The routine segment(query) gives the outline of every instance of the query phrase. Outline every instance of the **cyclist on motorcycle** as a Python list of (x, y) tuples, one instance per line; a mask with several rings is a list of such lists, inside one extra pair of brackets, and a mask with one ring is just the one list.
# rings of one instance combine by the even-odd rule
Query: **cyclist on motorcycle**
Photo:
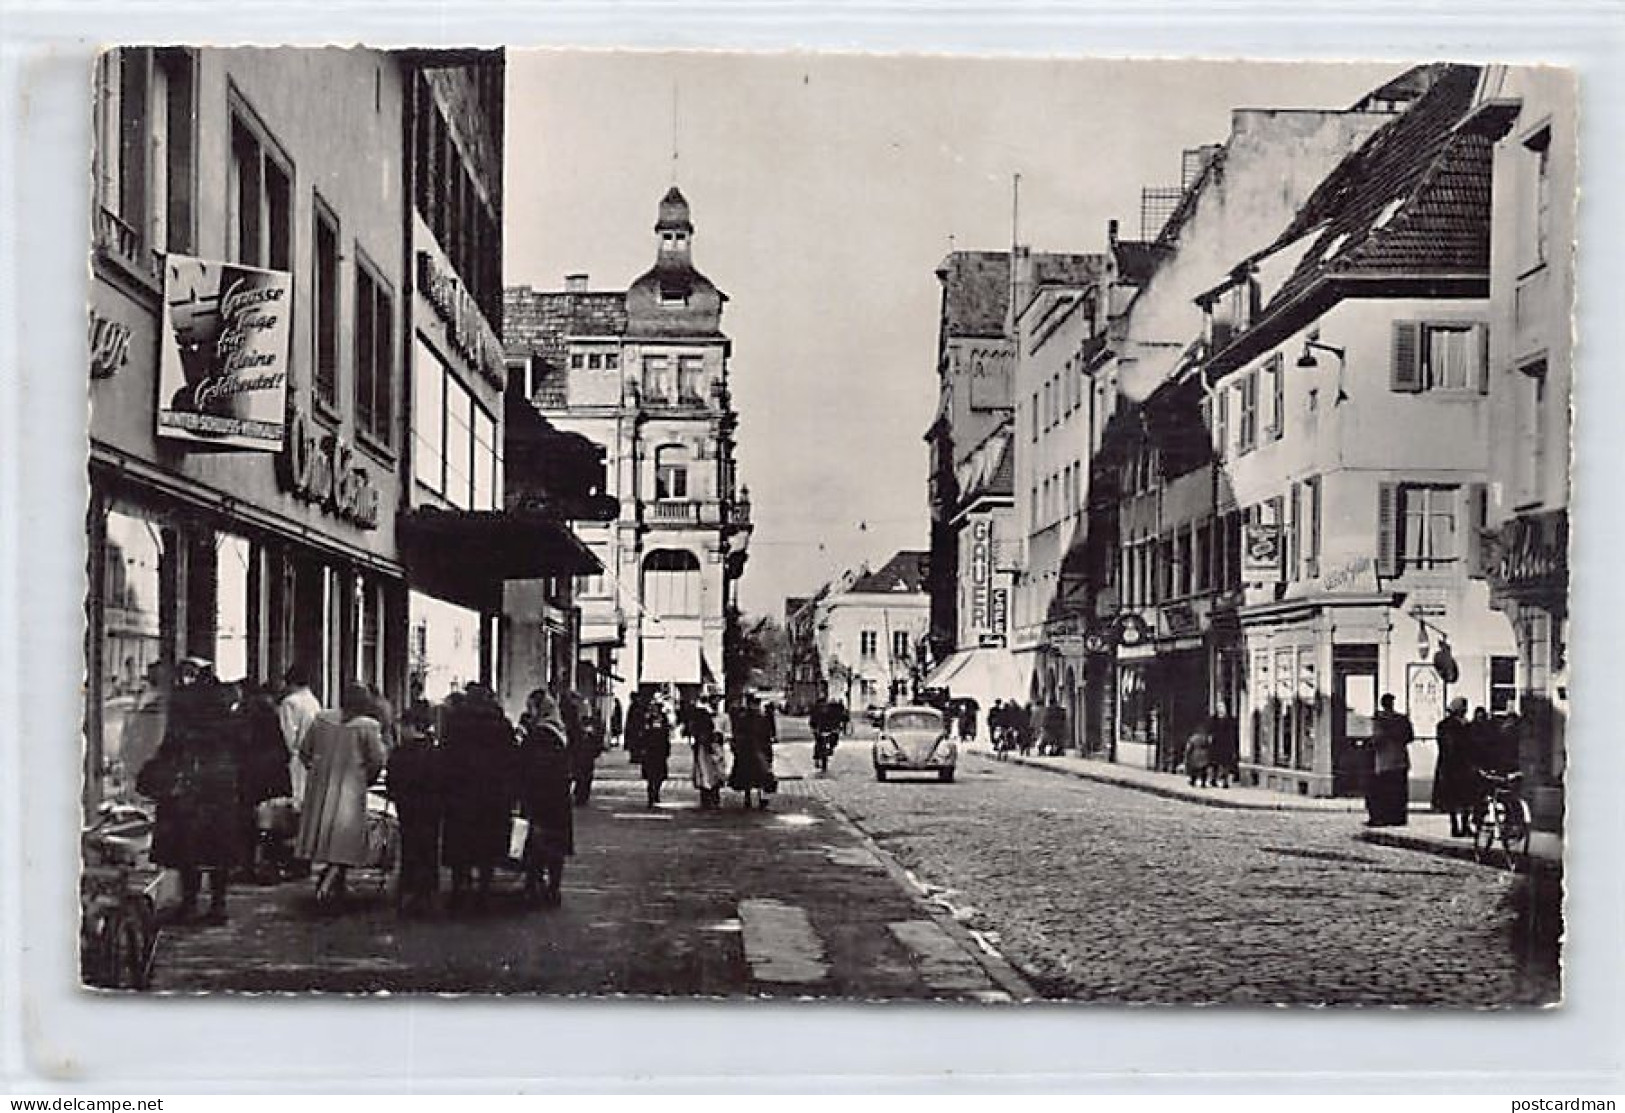
[(814, 735), (814, 763), (820, 771), (827, 771), (829, 759), (837, 745), (845, 720), (844, 708), (833, 701), (826, 700), (815, 704), (809, 717), (809, 723)]

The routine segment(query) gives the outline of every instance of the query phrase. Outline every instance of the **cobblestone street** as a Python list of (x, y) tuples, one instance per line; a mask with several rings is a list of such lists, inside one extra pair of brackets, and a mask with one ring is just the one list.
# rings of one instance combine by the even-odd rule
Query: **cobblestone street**
[[(994, 943), (1046, 996), (1105, 1002), (1347, 1003), (1491, 1007), (1555, 1002), (1560, 992), (1553, 947), (1531, 943), (1519, 926), (1530, 880), (1473, 864), (1357, 842), (1358, 815), (1210, 808), (973, 756), (963, 756), (957, 784), (939, 784), (932, 778), (874, 781), (865, 737), (842, 742), (828, 778), (811, 774), (791, 787), (834, 803), (980, 934)], [(782, 767), (808, 766), (807, 745), (781, 745)], [(1539, 916), (1554, 917), (1554, 894), (1544, 891)]]

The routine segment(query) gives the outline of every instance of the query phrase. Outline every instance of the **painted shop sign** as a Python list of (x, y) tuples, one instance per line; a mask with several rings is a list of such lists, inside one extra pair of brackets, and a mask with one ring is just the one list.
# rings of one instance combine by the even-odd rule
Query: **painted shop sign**
[(1499, 529), (1484, 533), (1488, 551), (1486, 560), (1487, 578), (1492, 591), (1499, 592), (1563, 586), (1567, 572), (1567, 512), (1559, 510), (1539, 514), (1521, 515), (1504, 522)]
[(493, 386), (501, 389), (506, 381), (503, 349), (477, 303), (454, 272), (442, 266), (429, 251), (418, 251), (418, 287), (446, 327), (452, 344)]
[(1006, 634), (1008, 627), (1008, 591), (1004, 588), (994, 588), (990, 590), (989, 607), (989, 625), (993, 632), (1000, 635)]
[(277, 472), (283, 488), (304, 501), (316, 504), (338, 517), (365, 529), (377, 528), (382, 497), (367, 468), (358, 464), (356, 451), (335, 433), (321, 433), (314, 429), (302, 411), (294, 409), (288, 424), (286, 449), (279, 459)]
[(157, 436), (203, 445), (274, 452), (283, 449), (292, 290), (290, 274), (170, 253), (165, 262), (163, 322), (161, 326)]
[(1171, 638), (1200, 632), (1200, 624), (1198, 616), (1194, 608), (1189, 603), (1177, 603), (1164, 606), (1160, 612), (1165, 635)]
[(132, 331), (129, 325), (104, 316), (92, 309), (89, 314), (89, 362), (91, 378), (110, 378), (128, 363)]

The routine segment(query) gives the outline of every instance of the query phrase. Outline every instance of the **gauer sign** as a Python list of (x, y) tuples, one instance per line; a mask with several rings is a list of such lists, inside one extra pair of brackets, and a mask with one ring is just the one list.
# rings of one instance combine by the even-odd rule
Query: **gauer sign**
[(172, 254), (166, 259), (163, 318), (161, 333), (156, 435), (209, 446), (277, 452), (283, 448), (292, 292), (290, 274)]

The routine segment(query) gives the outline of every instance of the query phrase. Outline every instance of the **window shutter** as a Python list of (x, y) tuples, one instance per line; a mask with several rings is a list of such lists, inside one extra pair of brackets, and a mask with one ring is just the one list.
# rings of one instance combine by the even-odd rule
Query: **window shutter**
[(1399, 553), (1399, 495), (1398, 484), (1385, 482), (1379, 485), (1378, 500), (1377, 545), (1377, 575), (1389, 579), (1398, 575)]
[(1480, 394), (1487, 394), (1489, 390), (1489, 373), (1490, 363), (1489, 340), (1489, 330), (1487, 324), (1479, 323), (1474, 326), (1474, 354), (1476, 361), (1477, 388)]
[(1392, 348), (1391, 390), (1403, 392), (1419, 392), (1422, 388), (1421, 339), (1421, 328), (1419, 323), (1414, 321), (1397, 321), (1393, 323)]
[(1482, 577), (1486, 571), (1486, 548), (1483, 536), (1486, 524), (1487, 510), (1487, 484), (1481, 482), (1467, 484), (1464, 489), (1466, 500), (1464, 519), (1467, 531), (1464, 548), (1467, 562), (1467, 574), (1473, 577)]
[(1301, 532), (1303, 528), (1302, 503), (1302, 486), (1297, 482), (1291, 482), (1289, 497), (1290, 516), (1287, 528), (1287, 545), (1286, 550), (1287, 578), (1295, 582), (1300, 578), (1301, 558)]
[(1229, 449), (1229, 403), (1230, 391), (1226, 388), (1220, 388), (1215, 395), (1216, 423), (1216, 443), (1218, 452), (1221, 458), (1227, 454)]

